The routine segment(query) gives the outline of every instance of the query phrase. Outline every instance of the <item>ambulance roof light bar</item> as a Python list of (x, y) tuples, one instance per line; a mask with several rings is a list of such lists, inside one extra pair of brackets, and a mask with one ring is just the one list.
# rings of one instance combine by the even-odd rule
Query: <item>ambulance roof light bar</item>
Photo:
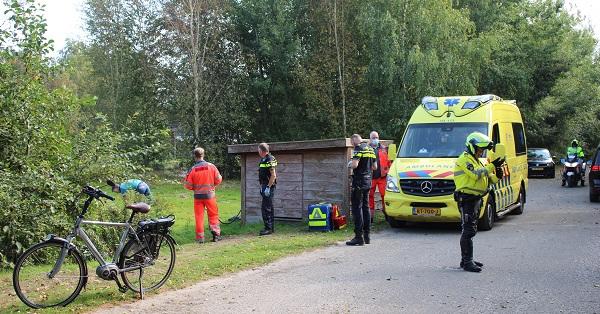
[(497, 100), (501, 101), (502, 99), (499, 97), (495, 95), (491, 94), (488, 94), (484, 95), (480, 95), (471, 97), (466, 101), (462, 107), (462, 109), (475, 109), (484, 104), (488, 102), (493, 100)]
[(422, 98), (422, 103), (426, 110), (438, 110), (437, 98), (430, 96), (426, 96)]
[(467, 102), (472, 101), (477, 101), (482, 103), (486, 103), (493, 100), (502, 101), (502, 98), (492, 94), (487, 94), (483, 95), (473, 96), (468, 99)]

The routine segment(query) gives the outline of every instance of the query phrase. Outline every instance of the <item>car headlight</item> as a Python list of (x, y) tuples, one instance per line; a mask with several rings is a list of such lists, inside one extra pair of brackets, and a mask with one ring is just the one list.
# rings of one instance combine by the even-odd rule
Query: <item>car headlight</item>
[(398, 185), (398, 179), (394, 176), (388, 175), (387, 178), (386, 190), (388, 191), (395, 192), (400, 192)]

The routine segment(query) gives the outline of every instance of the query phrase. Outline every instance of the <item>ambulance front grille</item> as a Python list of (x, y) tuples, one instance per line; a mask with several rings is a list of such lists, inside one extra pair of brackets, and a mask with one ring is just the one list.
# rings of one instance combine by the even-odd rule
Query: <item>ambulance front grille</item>
[(400, 187), (403, 193), (410, 195), (421, 196), (436, 196), (451, 195), (455, 189), (454, 180), (443, 180), (421, 179), (400, 179)]

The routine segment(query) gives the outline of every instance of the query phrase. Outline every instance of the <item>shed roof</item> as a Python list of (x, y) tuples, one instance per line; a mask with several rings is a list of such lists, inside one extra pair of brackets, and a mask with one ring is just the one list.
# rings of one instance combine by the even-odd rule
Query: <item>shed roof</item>
[[(337, 139), (313, 140), (300, 141), (278, 142), (269, 143), (269, 151), (275, 151), (299, 150), (316, 149), (338, 148), (349, 147), (353, 147), (349, 138), (339, 138)], [(236, 154), (251, 153), (256, 153), (259, 143), (255, 143), (251, 144), (246, 144), (228, 145), (228, 153)]]
[[(280, 151), (307, 150), (337, 148), (346, 148), (353, 147), (350, 138), (338, 138), (336, 139), (312, 140), (299, 141), (277, 142), (269, 143), (269, 150), (273, 152)], [(251, 144), (244, 144), (228, 145), (228, 153), (235, 154), (256, 153), (259, 143), (253, 143)], [(382, 140), (380, 141), (386, 145), (394, 141)]]

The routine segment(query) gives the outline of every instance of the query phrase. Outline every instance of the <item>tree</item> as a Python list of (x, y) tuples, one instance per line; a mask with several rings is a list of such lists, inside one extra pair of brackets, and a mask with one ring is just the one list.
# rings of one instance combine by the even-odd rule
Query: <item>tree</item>
[[(152, 1), (147, 2), (116, 0), (88, 0), (86, 4), (86, 23), (90, 36), (90, 46), (84, 48), (92, 64), (93, 74), (84, 84), (92, 88), (86, 92), (97, 97), (97, 104), (89, 111), (99, 111), (111, 117), (110, 121), (116, 131), (124, 134), (121, 149), (131, 152), (129, 157), (141, 166), (158, 168), (169, 155), (171, 133), (168, 128), (169, 123), (167, 113), (157, 85), (160, 81), (160, 53), (156, 46), (161, 37), (160, 16), (160, 7), (158, 2)], [(77, 57), (67, 55), (64, 60), (68, 63), (70, 58)]]
[(6, 3), (8, 24), (0, 34), (0, 78), (0, 148), (0, 207), (4, 209), (0, 213), (0, 265), (10, 265), (25, 248), (38, 241), (48, 233), (67, 232), (76, 206), (76, 196), (83, 185), (98, 182), (102, 177), (126, 174), (129, 167), (127, 160), (115, 159), (119, 152), (117, 148), (120, 139), (111, 132), (109, 126), (104, 119), (89, 119), (80, 109), (86, 105), (85, 100), (78, 99), (70, 90), (56, 84), (53, 76), (56, 70), (51, 64), (46, 54), (52, 49), (51, 42), (45, 38), (46, 23), (41, 12), (42, 8), (33, 1), (22, 1), (14, 0)]

